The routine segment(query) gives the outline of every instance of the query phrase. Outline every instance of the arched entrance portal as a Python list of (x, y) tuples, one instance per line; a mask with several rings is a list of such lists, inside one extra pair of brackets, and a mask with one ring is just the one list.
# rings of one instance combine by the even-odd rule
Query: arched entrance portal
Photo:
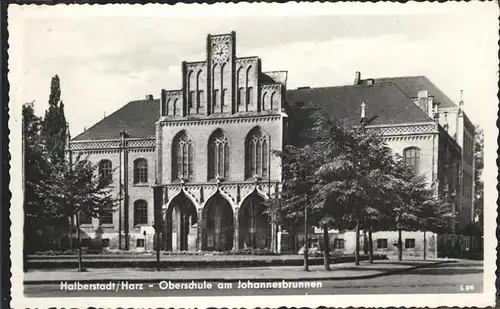
[(263, 212), (266, 210), (264, 203), (264, 199), (257, 194), (253, 193), (245, 199), (239, 211), (239, 249), (250, 248), (257, 248), (259, 249), (270, 248), (271, 244), (271, 229), (269, 216)]
[(166, 218), (166, 244), (167, 250), (178, 251), (196, 250), (197, 225), (198, 221), (196, 209), (192, 202), (186, 197), (184, 193), (181, 193), (172, 200), (167, 211)]
[(203, 210), (203, 224), (204, 222), (203, 231), (203, 237), (202, 250), (216, 250), (218, 251), (229, 250), (233, 249), (234, 222), (233, 221), (233, 211), (231, 206), (227, 200), (223, 198), (220, 194), (217, 194), (208, 201)]

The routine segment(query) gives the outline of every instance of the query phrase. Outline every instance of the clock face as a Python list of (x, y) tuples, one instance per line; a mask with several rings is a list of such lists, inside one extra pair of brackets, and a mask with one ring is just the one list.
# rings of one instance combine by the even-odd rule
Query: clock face
[(212, 57), (215, 62), (222, 62), (226, 61), (229, 57), (229, 53), (228, 46), (223, 44), (219, 45), (217, 45), (213, 48), (212, 53)]

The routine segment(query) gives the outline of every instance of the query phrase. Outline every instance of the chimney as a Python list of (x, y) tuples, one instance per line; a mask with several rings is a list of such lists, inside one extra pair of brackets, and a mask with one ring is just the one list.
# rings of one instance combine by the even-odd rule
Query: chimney
[(161, 89), (160, 104), (160, 116), (167, 116), (168, 114), (168, 108), (166, 100), (166, 91), (165, 89)]
[(420, 108), (425, 112), (427, 113), (428, 110), (427, 105), (428, 107), (428, 102), (429, 92), (427, 91), (419, 91), (417, 97), (417, 103)]
[(153, 100), (153, 95), (151, 94), (147, 94), (145, 97), (146, 100)]
[(448, 121), (448, 114), (446, 111), (444, 114), (444, 123), (443, 127), (445, 131), (448, 131), (449, 126)]
[(359, 85), (361, 81), (361, 73), (358, 71), (356, 71), (355, 76), (354, 85)]
[(434, 98), (433, 96), (429, 96), (428, 98), (428, 102), (427, 111), (428, 116), (432, 118), (433, 117), (434, 107)]
[(460, 94), (459, 111), (459, 116), (463, 116), (464, 103), (463, 96), (463, 90), (460, 90)]
[(70, 131), (69, 124), (70, 123), (66, 122), (66, 146), (68, 147), (70, 146), (71, 136)]

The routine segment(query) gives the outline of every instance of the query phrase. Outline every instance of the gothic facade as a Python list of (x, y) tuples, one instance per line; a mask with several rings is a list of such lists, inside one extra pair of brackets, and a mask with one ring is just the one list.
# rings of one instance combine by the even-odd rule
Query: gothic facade
[[(145, 100), (132, 101), (68, 142), (67, 153), (73, 157), (82, 156), (99, 166), (99, 173), (112, 178), (112, 192), (120, 199), (120, 206), (100, 218), (81, 217), (82, 229), (87, 239), (100, 239), (104, 246), (115, 249), (136, 250), (152, 249), (154, 241), (154, 187), (160, 188), (163, 220), (161, 246), (163, 250), (226, 250), (252, 248), (279, 250), (290, 247), (286, 232), (264, 213), (263, 201), (278, 191), (281, 180), (280, 161), (271, 152), (282, 149), (287, 139), (288, 118), (286, 108), (297, 102), (313, 102), (322, 106), (331, 116), (359, 122), (362, 102), (366, 102), (367, 117), (375, 119), (370, 127), (383, 131), (389, 145), (394, 151), (403, 155), (408, 164), (434, 184), (438, 193), (446, 196), (461, 213), (463, 225), (472, 219), (472, 199), (465, 199), (464, 172), (473, 174), (473, 162), (465, 159), (463, 147), (473, 152), (469, 138), (473, 138), (473, 128), (464, 115), (462, 105), (458, 106), (432, 94), (437, 88), (421, 82), (421, 89), (414, 95), (415, 86), (407, 91), (395, 80), (361, 80), (360, 73), (356, 75), (355, 85), (336, 87), (286, 89), (287, 71), (264, 72), (259, 57), (238, 57), (236, 51), (236, 37), (234, 33), (206, 36), (206, 58), (200, 61), (182, 63), (181, 90), (161, 90), (159, 100), (148, 94)], [(331, 241), (340, 244), (340, 235)]]

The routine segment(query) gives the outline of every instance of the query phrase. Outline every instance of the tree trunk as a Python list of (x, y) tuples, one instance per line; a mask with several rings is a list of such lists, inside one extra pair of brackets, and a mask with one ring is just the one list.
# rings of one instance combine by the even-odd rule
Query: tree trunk
[(309, 271), (308, 258), (308, 233), (307, 228), (308, 210), (307, 203), (305, 207), (304, 227), (304, 271)]
[(74, 221), (74, 217), (72, 216), (71, 215), (70, 220), (69, 238), (68, 241), (69, 249), (73, 250), (72, 249), (74, 248), (73, 239)]
[(355, 265), (358, 266), (360, 265), (360, 258), (359, 254), (360, 248), (360, 222), (358, 218), (356, 221), (356, 232), (355, 255)]
[(324, 224), (323, 227), (323, 232), (324, 250), (324, 266), (325, 270), (330, 270), (330, 266), (329, 251), (329, 238), (328, 229), (326, 224)]
[(370, 224), (368, 232), (368, 247), (369, 261), (372, 265), (373, 263), (373, 244), (372, 231), (372, 227)]
[(402, 261), (403, 246), (402, 243), (402, 229), (400, 228), (398, 228), (398, 260), (401, 261)]
[(424, 233), (423, 248), (423, 260), (426, 260), (427, 243), (426, 236), (426, 232), (424, 229)]
[(78, 270), (79, 272), (83, 272), (84, 270), (82, 264), (82, 254), (81, 249), (80, 230), (80, 226), (79, 217), (77, 213), (76, 218), (76, 223), (77, 241), (78, 259)]
[(156, 243), (155, 241), (156, 249), (156, 257), (157, 271), (161, 270), (160, 269), (160, 233), (157, 231), (155, 231)]
[(363, 226), (363, 251), (366, 256), (368, 253), (369, 248), (368, 245), (367, 234), (367, 230), (365, 226)]

